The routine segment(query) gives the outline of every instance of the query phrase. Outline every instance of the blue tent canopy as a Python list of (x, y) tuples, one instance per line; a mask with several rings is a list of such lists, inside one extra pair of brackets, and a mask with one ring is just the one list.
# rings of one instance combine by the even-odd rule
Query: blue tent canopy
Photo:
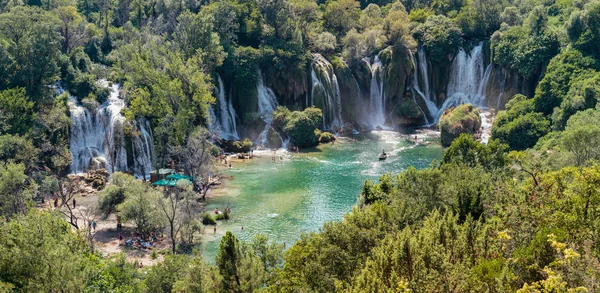
[(184, 175), (177, 173), (176, 173), (166, 176), (167, 179), (176, 180), (176, 181), (184, 179), (192, 182), (194, 180), (189, 176)]

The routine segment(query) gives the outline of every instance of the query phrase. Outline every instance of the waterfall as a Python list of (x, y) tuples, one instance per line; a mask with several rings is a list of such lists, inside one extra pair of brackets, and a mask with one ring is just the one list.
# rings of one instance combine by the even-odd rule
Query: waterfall
[[(68, 106), (69, 104), (71, 122), (70, 137), (70, 152), (72, 156), (71, 173), (78, 173), (84, 172), (91, 167), (106, 167), (106, 159), (104, 155), (104, 143), (105, 139), (103, 126), (99, 123), (95, 123), (96, 115), (94, 115), (87, 109), (79, 104), (76, 97), (69, 96)], [(57, 91), (60, 93), (63, 92), (62, 88), (59, 86)]]
[[(71, 173), (81, 173), (90, 169), (105, 168), (110, 172), (117, 171), (125, 171), (129, 170), (127, 163), (127, 152), (125, 148), (125, 136), (123, 130), (125, 118), (120, 112), (126, 105), (120, 97), (119, 84), (114, 83), (111, 87), (109, 97), (107, 101), (92, 111), (81, 105), (76, 97), (70, 96), (68, 104), (70, 111), (71, 124), (70, 141), (70, 152), (72, 156)], [(153, 140), (148, 121), (142, 118), (135, 124), (140, 132), (132, 141), (135, 174), (139, 176), (147, 176), (151, 170), (153, 154)], [(58, 93), (64, 91), (59, 84)], [(104, 80), (99, 85), (106, 84)]]
[(368, 123), (371, 128), (382, 127), (385, 122), (385, 98), (383, 81), (384, 79), (382, 65), (378, 55), (373, 58), (373, 62), (366, 58), (363, 60), (371, 71), (370, 97), (370, 101), (368, 107)]
[(107, 138), (106, 143), (105, 153), (108, 159), (107, 163), (107, 167), (110, 171), (127, 170), (127, 154), (125, 150), (123, 127), (125, 119), (121, 112), (125, 105), (124, 101), (120, 98), (119, 85), (114, 83), (111, 88), (110, 95), (107, 101), (103, 105), (97, 113), (98, 120), (103, 122), (105, 130), (104, 134)]
[(257, 84), (258, 102), (258, 111), (261, 117), (266, 124), (264, 130), (260, 134), (258, 138), (258, 143), (264, 146), (267, 144), (268, 140), (267, 136), (268, 132), (271, 127), (272, 119), (272, 113), (278, 107), (277, 99), (273, 91), (269, 88), (264, 85), (264, 81), (261, 73), (259, 71), (259, 80)]
[[(435, 99), (435, 94), (430, 90), (429, 81), (428, 65), (425, 51), (421, 45), (418, 50), (418, 60), (415, 60), (415, 56), (411, 53), (411, 58), (414, 70), (411, 87), (412, 91), (412, 98), (419, 108), (422, 113), (423, 113), (426, 125), (430, 125), (438, 121), (430, 121), (428, 115), (435, 119), (439, 110)], [(428, 113), (426, 114), (416, 101), (416, 94), (421, 97), (427, 108)], [(422, 91), (420, 84), (423, 84)]]
[(492, 65), (484, 66), (484, 60), (481, 43), (468, 54), (462, 48), (453, 61), (451, 73), (448, 85), (447, 98), (438, 112), (436, 118), (436, 122), (443, 112), (450, 107), (466, 103), (470, 103), (476, 106), (486, 106), (486, 95), (485, 91), (492, 69)]
[(322, 94), (323, 100), (323, 129), (327, 129), (329, 130), (343, 127), (342, 114), (342, 109), (341, 96), (338, 81), (331, 63), (320, 54), (313, 54), (313, 63), (311, 73), (312, 83), (311, 100), (309, 106), (315, 103), (315, 90)]
[(153, 138), (149, 121), (143, 117), (138, 120), (136, 124), (140, 134), (133, 139), (133, 141), (134, 173), (149, 178), (150, 172), (152, 169), (152, 165), (154, 152), (153, 145)]
[(218, 111), (218, 116), (212, 105), (209, 110), (209, 114), (211, 118), (211, 122), (209, 126), (210, 131), (218, 132), (222, 138), (231, 139), (239, 139), (237, 132), (236, 119), (236, 114), (231, 102), (231, 98), (227, 102), (225, 97), (226, 93), (223, 82), (220, 76), (217, 74), (218, 87), (216, 90), (216, 97), (217, 99), (216, 104)]

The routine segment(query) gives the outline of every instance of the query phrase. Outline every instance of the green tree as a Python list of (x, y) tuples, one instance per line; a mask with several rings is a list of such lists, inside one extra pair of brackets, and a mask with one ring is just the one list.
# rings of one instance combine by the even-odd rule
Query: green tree
[(19, 136), (7, 135), (0, 135), (0, 161), (6, 162), (11, 161), (18, 164), (23, 164), (26, 170), (32, 167), (37, 163), (39, 150), (33, 145), (32, 141), (24, 137)]
[(536, 112), (541, 112), (547, 115), (552, 114), (555, 107), (560, 106), (570, 87), (571, 81), (580, 75), (587, 73), (591, 69), (597, 69), (598, 65), (596, 59), (583, 55), (579, 50), (565, 50), (551, 60), (544, 76), (540, 81), (535, 91), (534, 103)]
[(147, 288), (147, 292), (173, 292), (173, 287), (177, 281), (182, 278), (189, 265), (190, 257), (186, 255), (166, 255), (163, 261), (151, 267), (144, 281)]
[(597, 58), (600, 56), (596, 48), (598, 43), (600, 42), (600, 38), (598, 33), (600, 30), (600, 3), (596, 1), (593, 1), (586, 5), (583, 11), (577, 11), (572, 14), (567, 26), (567, 31), (572, 43), (574, 47), (589, 55), (594, 56)]
[(600, 117), (600, 110), (589, 109), (577, 113), (569, 119), (562, 137), (562, 142), (565, 148), (574, 154), (577, 166), (581, 166), (590, 160), (595, 159), (600, 159), (600, 126), (597, 122)]
[(125, 202), (127, 195), (133, 193), (128, 190), (137, 187), (136, 179), (131, 175), (119, 172), (115, 172), (111, 177), (109, 185), (98, 193), (99, 200), (98, 201), (98, 207), (105, 218), (118, 211), (118, 206), (124, 202)]
[(121, 204), (118, 207), (120, 214), (127, 221), (132, 221), (136, 226), (137, 231), (144, 237), (148, 237), (151, 232), (163, 227), (163, 216), (160, 212), (157, 206), (158, 199), (162, 196), (161, 192), (155, 190), (147, 184), (135, 180), (132, 185), (125, 191), (125, 201)]
[(430, 15), (424, 24), (420, 24), (413, 33), (415, 39), (419, 40), (427, 52), (429, 57), (432, 62), (447, 62), (447, 56), (456, 54), (463, 43), (461, 30), (454, 22), (442, 15)]
[(222, 277), (223, 291), (226, 292), (241, 292), (241, 274), (240, 270), (242, 258), (242, 254), (239, 243), (235, 236), (230, 232), (228, 231), (221, 240), (220, 246), (215, 261), (220, 273)]
[(9, 162), (0, 163), (0, 212), (7, 220), (17, 214), (25, 213), (37, 190), (37, 185), (29, 179), (25, 173), (25, 168), (23, 164), (16, 164), (9, 161)]
[(11, 284), (21, 292), (52, 292), (60, 290), (72, 292), (82, 292), (94, 272), (94, 257), (90, 256), (85, 240), (72, 232), (71, 228), (62, 218), (47, 212), (36, 211), (32, 210), (29, 214), (12, 221), (0, 223), (0, 279), (7, 283)]
[(0, 133), (4, 133), (22, 135), (29, 131), (35, 119), (36, 115), (33, 108), (34, 103), (27, 100), (24, 88), (14, 88), (0, 91)]
[(194, 14), (188, 11), (181, 14), (177, 19), (178, 24), (175, 30), (174, 35), (175, 40), (179, 46), (185, 59), (189, 58), (195, 54), (202, 60), (201, 64), (206, 72), (211, 72), (217, 67), (222, 65), (225, 55), (223, 48), (220, 44), (219, 39), (219, 35), (213, 31), (213, 20), (208, 16), (204, 16), (201, 14)]
[(164, 197), (158, 197), (157, 206), (166, 222), (171, 243), (173, 255), (177, 252), (177, 246), (181, 230), (186, 226), (190, 225), (189, 221), (194, 221), (194, 217), (190, 218), (193, 213), (185, 213), (186, 202), (188, 203), (194, 199), (194, 193), (192, 190), (192, 183), (186, 180), (180, 180), (177, 184), (177, 188), (174, 190), (166, 190)]
[(499, 112), (492, 130), (492, 139), (498, 139), (499, 141), (508, 145), (510, 149), (517, 150), (522, 150), (534, 146), (538, 140), (549, 132), (550, 124), (542, 113), (534, 112), (535, 102), (533, 99), (528, 99), (522, 95), (516, 95), (506, 106), (506, 110)]
[(191, 259), (188, 265), (183, 272), (183, 276), (176, 281), (171, 292), (183, 293), (190, 292), (198, 293), (221, 292), (222, 290), (222, 282), (221, 277), (215, 267), (203, 262), (201, 257), (196, 256)]
[(65, 55), (71, 53), (74, 48), (78, 46), (81, 46), (87, 42), (87, 26), (81, 15), (77, 11), (76, 7), (70, 6), (61, 6), (55, 9), (55, 13), (61, 22), (60, 29), (62, 37), (62, 51)]
[(360, 7), (360, 2), (353, 0), (336, 0), (327, 2), (323, 16), (324, 23), (324, 27), (339, 37), (343, 35), (351, 29), (357, 27), (361, 12)]
[(18, 6), (13, 8), (7, 13), (0, 14), (0, 34), (1, 38), (0, 50), (4, 56), (2, 77), (0, 85), (0, 89), (4, 89), (18, 86), (23, 87), (27, 90), (28, 95), (39, 99), (44, 91), (48, 89), (46, 86), (56, 81), (59, 72), (58, 63), (60, 56), (60, 46), (62, 38), (58, 30), (59, 22), (56, 16), (37, 7)]

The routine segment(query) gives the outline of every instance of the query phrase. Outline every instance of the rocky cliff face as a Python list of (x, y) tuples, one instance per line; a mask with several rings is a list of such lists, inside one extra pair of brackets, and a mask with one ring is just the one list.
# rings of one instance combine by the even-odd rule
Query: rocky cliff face
[[(405, 48), (386, 48), (377, 54), (349, 65), (338, 57), (313, 54), (310, 61), (300, 67), (282, 71), (275, 68), (261, 68), (262, 84), (273, 92), (278, 103), (293, 110), (300, 110), (313, 105), (323, 110), (324, 116), (321, 128), (328, 130), (336, 130), (346, 123), (351, 123), (358, 130), (381, 128), (399, 128), (433, 124), (437, 123), (444, 110), (465, 103), (471, 103), (476, 106), (502, 109), (508, 100), (517, 93), (532, 95), (537, 80), (525, 80), (515, 72), (491, 64), (492, 54), (486, 42), (460, 51), (456, 56), (448, 56), (447, 62), (430, 63), (427, 59), (427, 52), (422, 48), (412, 51)], [(256, 136), (264, 128), (264, 119), (259, 112), (256, 84), (260, 82), (257, 74), (250, 68), (235, 69), (233, 74), (222, 74), (226, 89), (235, 109), (240, 136)]]

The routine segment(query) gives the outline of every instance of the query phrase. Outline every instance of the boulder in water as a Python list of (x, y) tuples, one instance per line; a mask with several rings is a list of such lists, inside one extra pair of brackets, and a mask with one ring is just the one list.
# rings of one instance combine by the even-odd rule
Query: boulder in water
[(320, 132), (319, 135), (319, 143), (329, 143), (333, 141), (335, 141), (335, 137), (332, 133), (328, 132)]
[(444, 147), (449, 146), (452, 142), (455, 139), (462, 133), (474, 134), (479, 131), (481, 125), (480, 110), (472, 105), (470, 104), (464, 104), (457, 107), (446, 110), (440, 119), (439, 123), (439, 127), (441, 134), (441, 142)]
[(421, 125), (425, 118), (423, 113), (417, 104), (411, 99), (406, 96), (398, 101), (394, 108), (392, 112), (392, 118), (394, 127), (403, 127)]
[(283, 146), (283, 142), (280, 134), (272, 127), (270, 127), (267, 133), (268, 146), (272, 148), (276, 148), (278, 149), (282, 147)]

